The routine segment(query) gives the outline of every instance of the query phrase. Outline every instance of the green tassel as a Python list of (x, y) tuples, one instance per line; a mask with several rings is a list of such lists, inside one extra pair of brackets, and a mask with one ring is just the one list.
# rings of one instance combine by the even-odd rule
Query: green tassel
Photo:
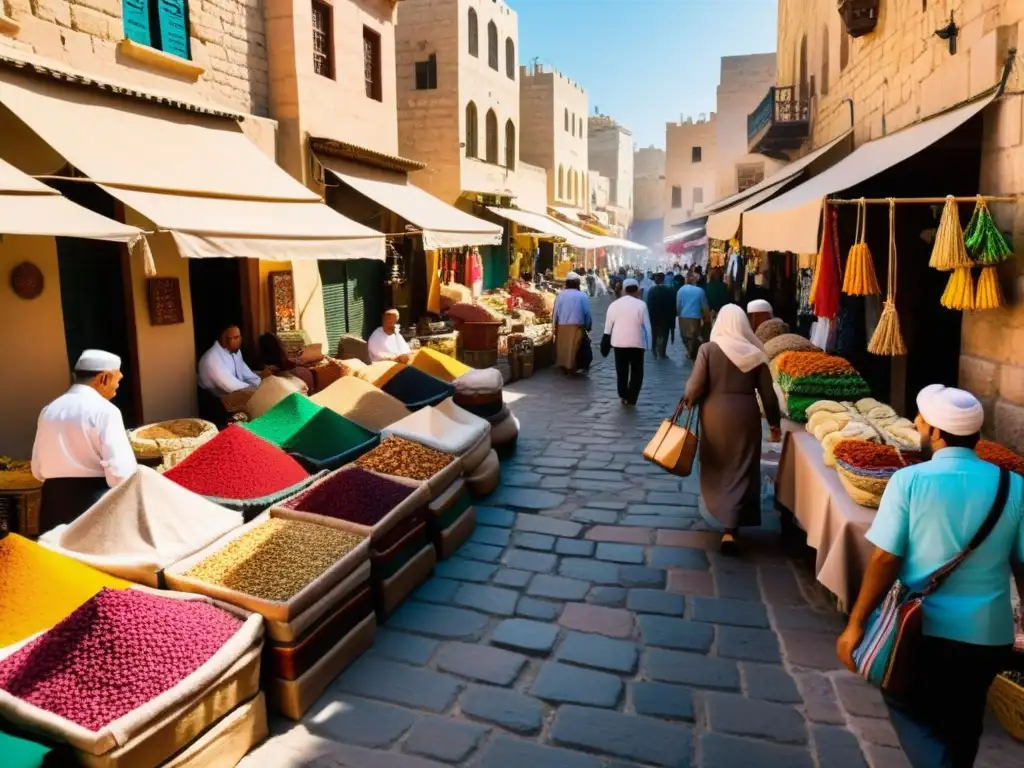
[(1012, 250), (999, 230), (988, 208), (984, 198), (979, 197), (974, 211), (964, 236), (968, 252), (982, 265), (991, 266), (1002, 262), (1012, 256)]

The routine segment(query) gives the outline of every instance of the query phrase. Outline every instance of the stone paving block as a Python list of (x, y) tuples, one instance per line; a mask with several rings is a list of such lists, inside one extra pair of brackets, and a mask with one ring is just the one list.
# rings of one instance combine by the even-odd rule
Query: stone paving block
[(449, 672), (472, 680), (504, 686), (510, 685), (518, 676), (527, 661), (526, 657), (516, 653), (489, 646), (461, 643), (447, 643), (442, 646), (438, 659), (438, 670)]
[[(693, 518), (699, 515), (695, 507), (685, 507), (681, 504), (675, 507), (669, 507), (664, 505), (652, 504), (631, 504), (627, 509), (627, 514), (634, 516), (648, 516), (674, 518), (675, 517), (686, 517)], [(646, 481), (643, 486), (646, 488), (654, 481)]]
[(843, 766), (843, 768), (867, 768), (867, 764), (856, 736), (845, 728), (816, 725), (811, 727), (811, 734), (820, 766)]
[(609, 480), (605, 481), (589, 480), (570, 478), (569, 483), (569, 487), (578, 491), (607, 492), (616, 492), (621, 490), (623, 484), (618, 480)]
[(552, 509), (561, 505), (565, 500), (565, 495), (544, 490), (519, 488), (506, 488), (500, 487), (486, 499), (488, 505), (495, 506), (534, 510)]
[(400, 607), (388, 621), (388, 628), (408, 631), (444, 639), (476, 639), (481, 635), (488, 622), (487, 616), (476, 612), (445, 606), (437, 606), (411, 601)]
[(684, 595), (707, 597), (715, 597), (717, 593), (712, 574), (706, 571), (695, 571), (683, 569), (667, 569), (667, 589), (672, 592)]
[(578, 479), (605, 481), (609, 481), (609, 476), (613, 474), (599, 469), (597, 470), (578, 469), (577, 471), (573, 472), (572, 477)]
[(807, 602), (796, 580), (793, 570), (787, 565), (780, 566), (762, 566), (760, 569), (761, 585), (767, 602), (774, 606), (806, 606)]
[(510, 510), (502, 508), (483, 506), (475, 506), (476, 521), (478, 525), (494, 526), (507, 528), (513, 525), (516, 514)]
[(898, 748), (892, 748), (879, 745), (868, 745), (868, 752), (870, 763), (873, 768), (912, 768), (909, 761), (902, 749)]
[(560, 708), (550, 731), (551, 740), (557, 744), (585, 749), (670, 768), (689, 768), (692, 748), (692, 732), (688, 727), (667, 723), (660, 720), (579, 706), (568, 705)]
[(615, 510), (596, 508), (592, 506), (574, 511), (570, 516), (572, 520), (582, 523), (589, 524), (611, 524), (615, 522), (619, 513)]
[(650, 562), (653, 566), (679, 568), (693, 570), (709, 570), (709, 562), (706, 554), (703, 550), (691, 548), (654, 546), (650, 551)]
[(627, 597), (627, 592), (624, 588), (618, 587), (612, 587), (600, 586), (592, 588), (586, 599), (589, 603), (611, 607), (619, 607), (625, 604)]
[(537, 574), (533, 579), (527, 590), (528, 595), (568, 601), (583, 600), (590, 588), (590, 583), (582, 580), (544, 574)]
[(556, 642), (558, 634), (557, 626), (524, 619), (509, 619), (499, 623), (492, 636), (491, 644), (534, 654), (546, 654), (550, 652)]
[(621, 696), (623, 684), (619, 678), (607, 673), (584, 669), (555, 662), (545, 662), (530, 688), (530, 694), (538, 698), (555, 702), (581, 704), (598, 707), (615, 708)]
[(606, 635), (612, 637), (626, 638), (632, 635), (634, 626), (633, 615), (628, 611), (583, 603), (568, 603), (559, 620), (562, 626), (584, 632)]
[(498, 735), (483, 749), (477, 766), (481, 768), (601, 768), (602, 762), (596, 757), (558, 748), (537, 745), (532, 742), (503, 735)]
[(775, 606), (773, 610), (775, 621), (775, 627), (780, 630), (793, 630), (811, 632), (818, 632), (835, 636), (842, 633), (846, 623), (841, 614), (835, 611), (822, 611), (809, 607), (783, 607)]
[(844, 674), (833, 678), (833, 682), (843, 707), (849, 714), (860, 717), (889, 718), (889, 711), (879, 691), (858, 676)]
[(643, 642), (647, 645), (704, 653), (709, 651), (715, 639), (715, 629), (713, 625), (695, 622), (673, 617), (646, 614), (637, 616), (637, 621)]
[(597, 545), (596, 554), (596, 559), (624, 564), (643, 564), (645, 561), (645, 549), (643, 546), (602, 542)]
[(572, 471), (568, 468), (556, 467), (538, 466), (534, 468), (536, 473), (543, 476), (561, 476), (568, 475)]
[(562, 603), (551, 602), (544, 600), (539, 600), (528, 597), (522, 597), (517, 604), (516, 609), (516, 614), (523, 617), (543, 621), (554, 621), (557, 619), (564, 607)]
[(610, 499), (602, 499), (589, 502), (588, 506), (595, 508), (619, 511), (626, 509), (628, 505), (625, 501)]
[(809, 751), (804, 747), (787, 746), (733, 737), (715, 733), (703, 733), (700, 738), (700, 747), (702, 758), (702, 768), (736, 768), (740, 766), (756, 766), (756, 768), (813, 768), (814, 762)]
[(627, 587), (656, 587), (661, 588), (665, 586), (668, 574), (662, 569), (636, 565), (621, 565), (619, 569), (620, 576), (619, 583)]
[(567, 469), (574, 467), (577, 463), (579, 459), (575, 456), (558, 456), (546, 455), (532, 459), (531, 464), (536, 467)]
[(300, 739), (294, 741), (295, 747), (275, 752), (269, 759), (264, 758), (262, 746), (241, 764), (247, 768), (263, 768), (268, 765), (277, 768), (335, 768), (339, 766), (357, 766), (361, 768), (445, 768), (445, 764), (412, 755), (395, 752), (385, 752), (342, 743), (304, 733), (298, 733), (299, 729), (295, 729)]
[(542, 573), (551, 572), (556, 566), (558, 559), (554, 554), (536, 552), (522, 549), (510, 548), (505, 554), (503, 561), (507, 566), (524, 570)]
[(493, 583), (502, 586), (516, 588), (520, 588), (525, 587), (534, 576), (534, 572), (514, 569), (502, 568), (497, 571), (493, 578)]
[(471, 542), (502, 547), (506, 546), (509, 542), (511, 534), (508, 529), (489, 526), (480, 526), (478, 525), (473, 532), (469, 540)]
[(529, 734), (538, 732), (543, 724), (544, 705), (538, 700), (510, 690), (481, 685), (471, 685), (460, 699), (460, 706), (463, 714), (490, 723), (494, 723), (508, 730), (518, 733)]
[(499, 559), (503, 551), (503, 547), (492, 546), (471, 542), (467, 542), (458, 549), (458, 553), (459, 557), (486, 563), (496, 563)]
[(765, 606), (759, 602), (720, 598), (706, 598), (694, 597), (692, 601), (693, 612), (692, 616), (695, 620), (713, 623), (756, 628), (768, 628), (769, 624)]
[(633, 706), (638, 714), (671, 719), (692, 721), (696, 719), (692, 692), (689, 688), (665, 683), (637, 682), (630, 685)]
[(452, 705), (462, 686), (455, 678), (430, 670), (368, 656), (363, 656), (347, 669), (331, 687), (347, 693), (440, 713)]
[(776, 635), (770, 630), (720, 625), (718, 629), (718, 637), (717, 652), (720, 657), (748, 661), (752, 661), (781, 664), (782, 659)]
[(580, 665), (622, 673), (632, 673), (636, 667), (638, 652), (636, 644), (630, 641), (610, 639), (602, 636), (577, 632), (569, 632), (555, 654), (555, 659)]
[(705, 697), (709, 730), (719, 733), (770, 739), (777, 742), (791, 744), (807, 744), (807, 730), (803, 717), (793, 706), (753, 700), (737, 694), (721, 693), (710, 693)]
[(719, 533), (704, 531), (691, 531), (657, 530), (656, 535), (656, 544), (660, 546), (669, 546), (686, 547), (714, 551), (718, 549), (721, 537)]
[(678, 491), (665, 492), (663, 491), (651, 491), (645, 500), (647, 504), (660, 505), (694, 507), (698, 505), (698, 499), (697, 495), (690, 493)]
[(742, 664), (741, 668), (745, 682), (747, 696), (753, 699), (771, 701), (779, 703), (802, 704), (803, 700), (799, 692), (795, 681), (786, 670), (779, 666), (756, 664)]
[(676, 517), (645, 515), (632, 515), (628, 514), (619, 521), (618, 525), (628, 527), (636, 527), (648, 529), (657, 528), (689, 530), (697, 523), (697, 519), (686, 517)]
[(520, 531), (572, 538), (577, 537), (584, 527), (578, 523), (541, 515), (522, 514), (517, 517), (515, 528)]
[(414, 724), (416, 716), (408, 710), (349, 695), (322, 697), (306, 717), (307, 727), (313, 734), (341, 742), (367, 747), (385, 747), (395, 742)]
[(424, 665), (429, 661), (439, 644), (437, 641), (418, 636), (383, 628), (380, 628), (368, 653), (398, 661), (419, 665)]
[(428, 603), (447, 604), (451, 603), (463, 582), (434, 576), (413, 593), (413, 599)]
[(563, 558), (559, 564), (558, 573), (563, 576), (604, 585), (618, 585), (620, 578), (620, 565), (587, 559), (573, 558)]
[(761, 594), (757, 579), (756, 569), (750, 568), (740, 568), (732, 564), (724, 563), (718, 558), (715, 562), (714, 572), (718, 593), (721, 597), (749, 601), (761, 601)]
[(587, 558), (593, 556), (595, 549), (595, 543), (591, 541), (558, 537), (556, 540), (555, 549), (556, 554), (568, 556)]
[(890, 719), (867, 718), (857, 717), (849, 717), (848, 719), (852, 728), (858, 733), (861, 739), (867, 743), (896, 748), (901, 746), (898, 738)]
[[(600, 470), (607, 469), (609, 472), (614, 471), (607, 461), (598, 461), (587, 459), (579, 461), (578, 466), (578, 470)], [(608, 471), (603, 476), (608, 477)]]
[(650, 531), (646, 529), (630, 528), (624, 528), (613, 526), (598, 525), (588, 531), (585, 538), (592, 541), (627, 543), (642, 545), (648, 544), (650, 539)]
[(465, 559), (458, 557), (454, 557), (438, 563), (435, 569), (435, 576), (444, 578), (484, 583), (488, 581), (497, 570), (497, 566), (491, 564)]
[(516, 603), (519, 597), (519, 593), (511, 590), (501, 588), (470, 583), (464, 583), (455, 596), (454, 603), (463, 607), (470, 608), (500, 616), (510, 616), (514, 614)]
[(804, 701), (804, 709), (808, 720), (815, 723), (845, 725), (846, 718), (839, 706), (836, 692), (831, 679), (818, 672), (805, 672), (794, 675), (798, 688)]
[(404, 751), (448, 762), (458, 762), (464, 760), (476, 747), (488, 730), (477, 725), (435, 716), (427, 716), (418, 721), (403, 745)]
[(835, 638), (830, 635), (789, 630), (779, 632), (786, 657), (791, 664), (801, 667), (825, 670), (840, 669), (842, 666), (835, 653)]
[(630, 589), (627, 601), (627, 608), (637, 613), (661, 614), (675, 616), (683, 616), (685, 608), (685, 599), (680, 595), (653, 589)]
[(529, 532), (517, 532), (514, 541), (514, 545), (520, 548), (546, 552), (551, 552), (554, 548), (556, 538), (546, 534), (540, 534)]
[(569, 489), (571, 484), (570, 478), (565, 476), (547, 476), (538, 484), (541, 489), (556, 491)]
[(739, 671), (735, 662), (711, 657), (701, 654), (688, 653), (651, 647), (644, 654), (644, 665), (650, 678), (657, 681), (672, 683), (679, 683), (696, 687), (738, 691), (740, 687)]

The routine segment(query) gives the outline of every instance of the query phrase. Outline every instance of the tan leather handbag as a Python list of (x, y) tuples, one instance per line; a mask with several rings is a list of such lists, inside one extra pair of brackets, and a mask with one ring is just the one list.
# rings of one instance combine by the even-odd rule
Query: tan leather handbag
[[(696, 408), (686, 409), (681, 399), (671, 420), (663, 420), (656, 434), (643, 451), (643, 458), (657, 464), (667, 471), (677, 476), (686, 477), (692, 473), (695, 464), (699, 437), (699, 413)], [(684, 410), (687, 410), (685, 425), (680, 425), (679, 421)]]

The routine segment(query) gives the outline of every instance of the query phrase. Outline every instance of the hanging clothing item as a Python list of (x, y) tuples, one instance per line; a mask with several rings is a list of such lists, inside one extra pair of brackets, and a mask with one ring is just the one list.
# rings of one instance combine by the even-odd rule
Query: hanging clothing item
[(810, 295), (813, 278), (813, 269), (809, 268), (799, 268), (797, 278), (798, 306), (798, 314), (802, 316), (813, 316), (814, 312), (813, 307), (810, 302)]
[(479, 297), (483, 291), (483, 267), (481, 255), (477, 249), (474, 249), (468, 254), (467, 263), (469, 271), (470, 281), (468, 285), (471, 289), (474, 297)]
[(441, 282), (442, 276), (440, 258), (440, 252), (436, 250), (430, 250), (425, 253), (427, 283), (427, 312), (434, 314), (440, 314), (441, 308)]

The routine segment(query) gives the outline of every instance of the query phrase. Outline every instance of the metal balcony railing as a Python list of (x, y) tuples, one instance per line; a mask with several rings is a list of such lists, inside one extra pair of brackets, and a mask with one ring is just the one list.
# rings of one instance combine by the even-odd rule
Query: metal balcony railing
[(810, 102), (805, 98), (798, 98), (796, 86), (772, 86), (755, 110), (748, 115), (747, 124), (748, 142), (752, 151), (761, 151), (760, 146), (766, 139), (770, 146), (780, 139), (785, 144), (806, 139), (809, 134)]

